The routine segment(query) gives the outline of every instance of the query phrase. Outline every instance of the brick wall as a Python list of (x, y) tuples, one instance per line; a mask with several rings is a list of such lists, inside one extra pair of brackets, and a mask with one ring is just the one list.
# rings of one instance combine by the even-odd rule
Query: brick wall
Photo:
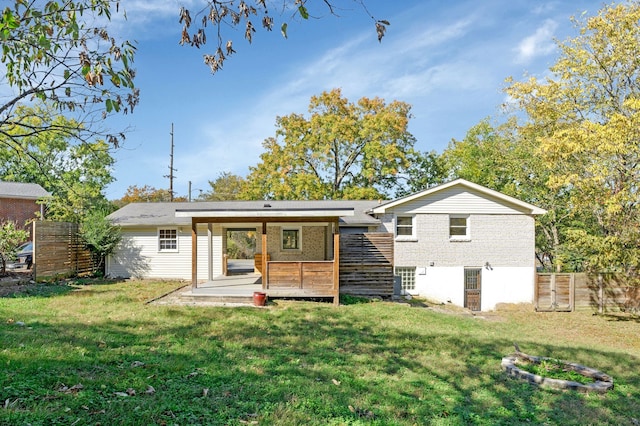
[(290, 229), (301, 229), (301, 250), (282, 251), (281, 246), (281, 226), (268, 227), (267, 234), (268, 251), (272, 261), (302, 261), (325, 260), (326, 228), (321, 226), (294, 226)]
[(36, 214), (40, 212), (40, 205), (37, 204), (35, 200), (11, 198), (0, 198), (0, 221), (9, 220), (15, 221), (19, 227), (21, 227), (31, 233), (32, 227), (28, 225), (36, 218)]
[[(417, 238), (412, 241), (396, 241), (395, 252), (395, 266), (430, 266), (431, 262), (437, 267), (470, 266), (482, 266), (488, 261), (492, 266), (509, 267), (531, 266), (534, 264), (535, 240), (534, 218), (524, 215), (485, 215), (477, 214), (469, 216), (469, 224), (470, 239), (463, 241), (452, 241), (449, 237), (449, 214), (418, 214), (414, 223)], [(393, 232), (393, 215), (384, 215), (381, 228), (388, 232)]]

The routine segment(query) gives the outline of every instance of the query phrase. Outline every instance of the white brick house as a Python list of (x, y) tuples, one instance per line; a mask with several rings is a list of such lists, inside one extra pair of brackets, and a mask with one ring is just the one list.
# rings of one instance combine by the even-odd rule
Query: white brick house
[(459, 179), (448, 183), (377, 206), (372, 211), (381, 221), (381, 231), (395, 233), (394, 263), (396, 274), (401, 277), (403, 289), (407, 293), (426, 297), (467, 307), (474, 310), (493, 310), (498, 303), (533, 302), (535, 273), (535, 215), (544, 214), (545, 210), (465, 180)]

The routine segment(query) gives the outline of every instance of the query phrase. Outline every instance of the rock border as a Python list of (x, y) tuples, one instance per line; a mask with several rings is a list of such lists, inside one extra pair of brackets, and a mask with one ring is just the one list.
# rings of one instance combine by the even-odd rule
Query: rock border
[[(598, 370), (578, 364), (546, 357), (531, 356), (521, 352), (516, 344), (516, 351), (514, 355), (508, 356), (502, 358), (501, 366), (509, 375), (519, 379), (541, 387), (560, 390), (573, 390), (583, 392), (589, 392), (604, 393), (615, 388), (612, 377)], [(526, 360), (535, 363), (539, 363), (546, 360), (562, 364), (568, 368), (586, 377), (594, 379), (594, 383), (584, 384), (575, 381), (556, 379), (540, 376), (521, 369), (517, 367), (518, 360)]]

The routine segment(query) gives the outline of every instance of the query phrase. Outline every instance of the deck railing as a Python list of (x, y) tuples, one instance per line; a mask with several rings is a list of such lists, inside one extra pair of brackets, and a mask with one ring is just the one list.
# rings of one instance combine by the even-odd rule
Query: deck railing
[(338, 296), (339, 292), (338, 285), (334, 278), (334, 261), (272, 261), (267, 263), (267, 271), (265, 283), (263, 285), (265, 290), (270, 297), (330, 297), (334, 298), (334, 303), (338, 304)]

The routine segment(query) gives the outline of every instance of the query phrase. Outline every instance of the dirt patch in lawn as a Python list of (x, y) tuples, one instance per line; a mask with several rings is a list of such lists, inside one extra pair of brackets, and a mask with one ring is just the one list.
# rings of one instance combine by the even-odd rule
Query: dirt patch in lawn
[(33, 286), (32, 275), (31, 271), (7, 271), (7, 273), (0, 275), (0, 297), (5, 297), (23, 293), (30, 287)]

